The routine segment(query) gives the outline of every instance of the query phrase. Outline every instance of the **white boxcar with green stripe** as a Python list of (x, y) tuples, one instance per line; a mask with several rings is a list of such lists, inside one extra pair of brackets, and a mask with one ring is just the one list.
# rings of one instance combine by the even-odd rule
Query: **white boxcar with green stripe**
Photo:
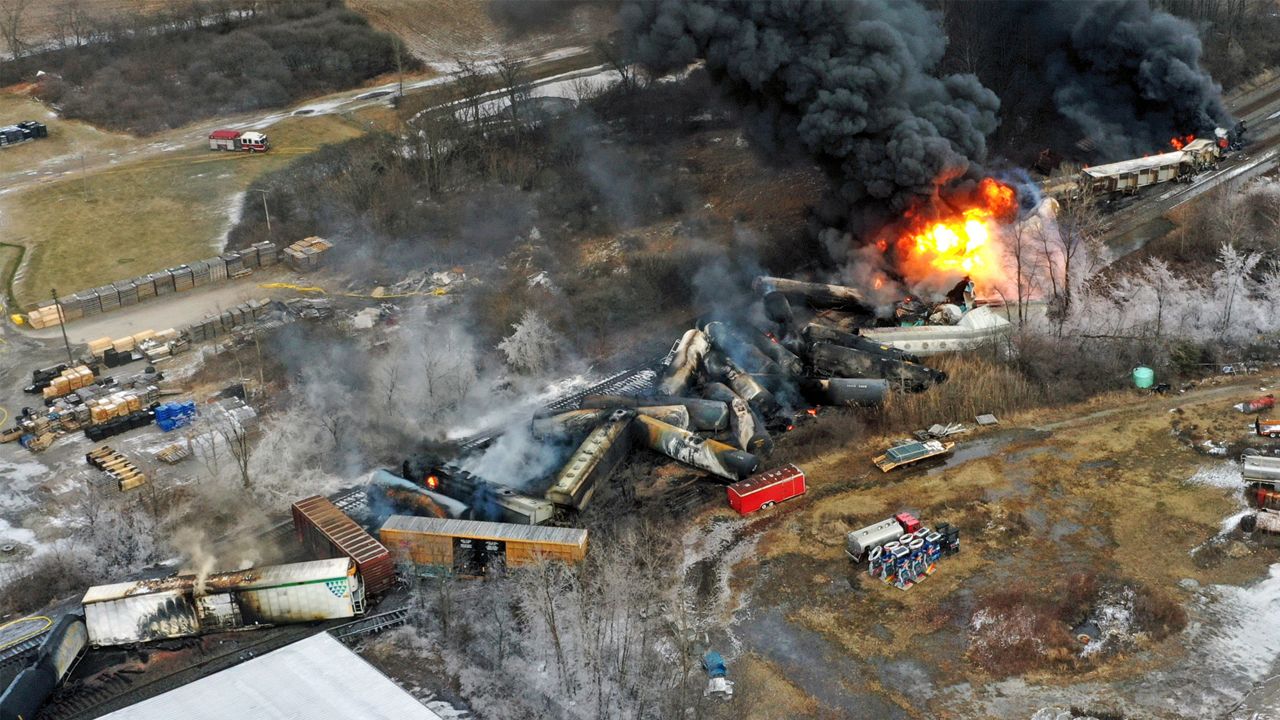
[(90, 643), (94, 646), (122, 645), (252, 627), (353, 617), (364, 612), (364, 587), (353, 562), (347, 557), (211, 574), (203, 578), (193, 575), (178, 575), (165, 578), (91, 587), (82, 600)]

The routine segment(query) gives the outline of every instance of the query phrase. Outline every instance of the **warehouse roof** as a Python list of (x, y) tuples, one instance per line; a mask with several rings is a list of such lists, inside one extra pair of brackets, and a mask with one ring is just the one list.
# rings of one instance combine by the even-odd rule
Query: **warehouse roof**
[(424, 706), (372, 666), (327, 633), (322, 633), (104, 716), (111, 720), (224, 720), (229, 717), (257, 720), (295, 720), (299, 718), (359, 718), (363, 720), (441, 720), (441, 716)]
[(1082, 172), (1091, 177), (1098, 178), (1135, 173), (1139, 171), (1180, 164), (1186, 159), (1183, 151), (1175, 151), (1141, 158), (1137, 158), (1086, 168)]
[(437, 534), (487, 539), (513, 540), (572, 545), (582, 545), (587, 541), (588, 531), (584, 529), (537, 526), (465, 520), (393, 515), (381, 526), (383, 530)]
[[(210, 574), (204, 582), (208, 589), (233, 589), (243, 590), (333, 579), (346, 577), (352, 565), (351, 560), (346, 556), (338, 558), (264, 567)], [(188, 590), (196, 584), (196, 575), (178, 575), (165, 578), (121, 583), (90, 587), (81, 603), (100, 602), (156, 593)]]

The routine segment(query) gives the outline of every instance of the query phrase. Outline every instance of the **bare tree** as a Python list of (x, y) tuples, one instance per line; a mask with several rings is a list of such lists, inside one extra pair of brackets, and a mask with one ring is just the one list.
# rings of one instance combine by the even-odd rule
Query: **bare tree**
[(525, 61), (507, 55), (496, 62), (495, 69), (501, 86), (501, 90), (506, 97), (512, 121), (518, 127), (520, 120), (520, 112), (530, 96), (532, 86), (527, 77), (527, 69)]
[(0, 0), (0, 33), (13, 60), (21, 58), (26, 47), (24, 38), (26, 17), (28, 6), (28, 0)]
[(457, 59), (455, 62), (457, 67), (454, 73), (455, 83), (461, 94), (461, 99), (459, 103), (461, 107), (460, 115), (465, 123), (469, 123), (476, 132), (480, 131), (484, 119), (481, 113), (482, 100), (483, 96), (489, 89), (489, 80), (478, 62), (468, 59)]
[(594, 46), (596, 52), (619, 76), (619, 87), (625, 92), (633, 92), (641, 86), (641, 77), (639, 68), (628, 59), (620, 43), (614, 39), (597, 41)]

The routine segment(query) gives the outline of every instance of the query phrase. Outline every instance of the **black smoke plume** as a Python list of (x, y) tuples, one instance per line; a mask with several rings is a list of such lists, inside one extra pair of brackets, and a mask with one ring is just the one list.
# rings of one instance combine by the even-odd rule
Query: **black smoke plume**
[(743, 109), (747, 133), (755, 146), (774, 159), (814, 159), (827, 174), (842, 211), (871, 208), (880, 221), (934, 194), (939, 185), (964, 176), (986, 157), (986, 136), (996, 128), (999, 100), (971, 74), (938, 75), (935, 71), (947, 45), (936, 16), (914, 2), (897, 0), (662, 0), (635, 0), (624, 5), (620, 17), (633, 57), (652, 71), (664, 73), (703, 59), (710, 74)]
[(1002, 98), (1001, 126), (992, 139), (992, 146), (1016, 161), (1030, 162), (1042, 148), (1051, 147), (1063, 154), (1093, 161), (1116, 160), (1169, 149), (1170, 138), (1194, 134), (1211, 138), (1214, 127), (1232, 128), (1231, 120), (1221, 101), (1221, 89), (1200, 65), (1202, 48), (1194, 26), (1141, 0), (1004, 0), (1000, 2), (958, 4), (947, 16), (946, 28), (950, 38), (947, 66), (973, 71)]
[(1201, 43), (1192, 25), (1163, 11), (1154, 10), (1146, 0), (1097, 0), (1043, 4), (1046, 19), (1062, 34), (1047, 59), (1047, 76), (1058, 112), (1072, 121), (1103, 153), (1126, 157), (1168, 148), (1171, 137), (1190, 134), (1212, 137), (1214, 127), (1230, 127), (1230, 118), (1221, 101), (1221, 89), (1200, 65)]

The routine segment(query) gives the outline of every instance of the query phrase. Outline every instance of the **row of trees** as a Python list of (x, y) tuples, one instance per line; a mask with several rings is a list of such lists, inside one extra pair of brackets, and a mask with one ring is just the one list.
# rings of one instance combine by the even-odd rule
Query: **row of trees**
[(395, 37), (373, 30), (364, 18), (335, 0), (288, 0), (280, 3), (196, 2), (175, 5), (155, 14), (98, 17), (77, 0), (58, 7), (58, 39), (41, 47), (24, 39), (26, 0), (4, 0), (0, 8), (0, 28), (15, 59), (0, 67), (0, 82), (32, 81), (37, 71), (46, 72), (38, 91), (40, 98), (59, 107), (64, 116), (83, 119), (105, 127), (143, 133), (179, 126), (200, 118), (282, 105), (300, 98), (356, 85), (368, 78), (414, 66)]

